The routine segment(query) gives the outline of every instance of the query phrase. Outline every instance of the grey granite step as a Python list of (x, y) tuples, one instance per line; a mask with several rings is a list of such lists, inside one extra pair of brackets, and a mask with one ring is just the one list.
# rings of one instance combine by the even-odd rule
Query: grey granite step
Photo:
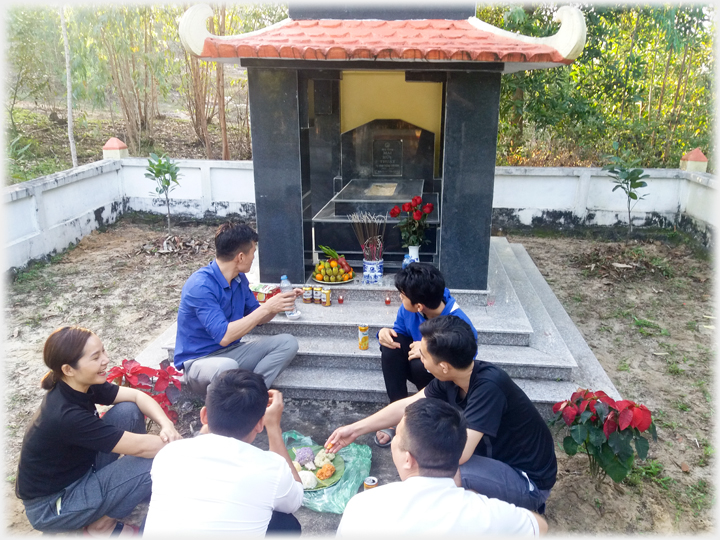
[[(380, 407), (388, 403), (381, 372), (355, 369), (295, 367), (291, 366), (281, 373), (272, 386), (281, 391), (285, 397), (301, 399), (332, 399), (342, 401), (357, 401), (378, 403)], [(552, 415), (551, 408), (554, 403), (568, 398), (576, 387), (571, 382), (541, 381), (525, 379), (513, 379), (538, 408), (545, 419)]]
[[(377, 342), (371, 342), (369, 350), (359, 350), (357, 338), (298, 337), (299, 347), (298, 355), (292, 363), (292, 367), (331, 368), (346, 368), (370, 370), (381, 370), (381, 358)], [(546, 380), (569, 380), (572, 374), (572, 367), (545, 353), (529, 347), (523, 347), (488, 345), (478, 345), (478, 358), (495, 363), (501, 367), (512, 377), (545, 379)]]

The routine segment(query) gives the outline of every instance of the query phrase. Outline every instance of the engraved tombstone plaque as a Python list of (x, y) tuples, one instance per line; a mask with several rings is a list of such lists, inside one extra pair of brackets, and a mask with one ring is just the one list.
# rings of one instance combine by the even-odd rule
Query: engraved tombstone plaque
[(402, 177), (403, 171), (403, 140), (386, 140), (388, 139), (373, 140), (372, 171), (372, 175), (376, 177)]

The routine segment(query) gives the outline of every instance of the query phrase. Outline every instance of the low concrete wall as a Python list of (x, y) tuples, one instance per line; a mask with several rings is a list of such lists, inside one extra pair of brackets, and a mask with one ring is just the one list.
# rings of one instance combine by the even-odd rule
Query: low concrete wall
[[(8, 187), (5, 193), (6, 250), (3, 270), (23, 267), (31, 260), (48, 256), (67, 248), (98, 227), (114, 222), (124, 211), (143, 211), (165, 214), (165, 201), (154, 192), (155, 182), (144, 177), (147, 160), (142, 157), (101, 161)], [(547, 225), (557, 227), (627, 225), (626, 197), (620, 190), (613, 192), (612, 178), (598, 168), (551, 168), (497, 167), (493, 203), (493, 228)], [(644, 199), (638, 202), (631, 215), (635, 226), (677, 226), (693, 234), (707, 247), (711, 247), (718, 218), (715, 210), (716, 184), (711, 175), (671, 169), (646, 169), (649, 176)], [(255, 200), (253, 164), (249, 161), (177, 160), (181, 173), (180, 184), (171, 194), (171, 214), (196, 218), (230, 216), (250, 220), (255, 220)]]

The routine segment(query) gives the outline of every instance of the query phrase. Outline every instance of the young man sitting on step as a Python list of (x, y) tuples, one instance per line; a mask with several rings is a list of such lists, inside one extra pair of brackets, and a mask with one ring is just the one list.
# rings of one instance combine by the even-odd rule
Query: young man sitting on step
[(496, 498), (539, 513), (544, 513), (545, 503), (556, 480), (557, 466), (552, 435), (546, 423), (528, 397), (503, 370), (491, 363), (473, 359), (477, 351), (477, 344), (471, 328), (464, 320), (451, 315), (430, 319), (421, 325), (420, 359), (435, 378), (422, 390), (412, 396), (392, 403), (371, 416), (349, 425), (336, 429), (326, 441), (326, 446), (333, 453), (354, 441), (358, 436), (396, 425), (401, 419), (407, 406), (427, 397), (441, 399), (462, 412), (467, 422), (467, 440), (459, 462), (460, 468), (455, 478), (456, 484), (492, 498)]
[[(422, 337), (419, 328), (423, 322), (440, 316), (452, 314), (465, 320), (470, 326), (477, 340), (477, 334), (470, 320), (451, 295), (439, 270), (430, 263), (413, 262), (396, 274), (395, 285), (400, 294), (401, 302), (393, 328), (382, 328), (378, 334), (380, 345), (383, 375), (389, 399), (392, 402), (408, 397), (406, 381), (410, 381), (421, 391), (434, 377), (423, 365), (420, 359), (419, 346)], [(375, 439), (376, 444), (382, 447), (388, 447), (394, 434), (394, 427), (377, 432)]]
[(243, 368), (261, 374), (269, 388), (277, 376), (294, 358), (298, 349), (297, 339), (289, 334), (260, 336), (251, 341), (241, 339), (254, 328), (270, 321), (276, 314), (293, 309), (295, 298), (303, 293), (301, 289), (276, 295), (261, 305), (250, 290), (246, 273), (250, 271), (257, 247), (258, 234), (246, 224), (227, 222), (218, 228), (215, 235), (216, 258), (208, 265), (194, 272), (183, 286), (178, 314), (174, 362), (176, 368), (183, 371), (189, 389), (195, 394), (204, 395), (207, 387), (219, 374), (230, 369)]

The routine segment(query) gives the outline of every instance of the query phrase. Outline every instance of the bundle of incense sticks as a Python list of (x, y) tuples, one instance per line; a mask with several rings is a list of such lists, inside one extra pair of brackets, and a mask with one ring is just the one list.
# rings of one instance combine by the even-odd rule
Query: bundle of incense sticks
[(357, 238), (363, 251), (363, 258), (368, 261), (377, 261), (382, 259), (383, 255), (383, 239), (386, 226), (387, 215), (377, 214), (372, 214), (368, 212), (358, 212), (347, 215), (351, 222)]

